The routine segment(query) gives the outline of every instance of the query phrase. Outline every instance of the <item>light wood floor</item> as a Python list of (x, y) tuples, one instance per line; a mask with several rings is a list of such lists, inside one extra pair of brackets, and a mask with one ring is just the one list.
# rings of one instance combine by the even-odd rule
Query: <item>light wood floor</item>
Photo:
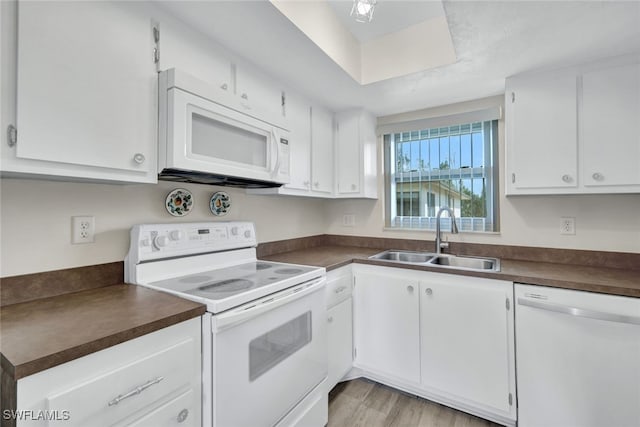
[(391, 388), (365, 379), (358, 379), (338, 384), (329, 394), (329, 427), (385, 427), (389, 426), (422, 427), (497, 427), (498, 425), (486, 420), (450, 408)]

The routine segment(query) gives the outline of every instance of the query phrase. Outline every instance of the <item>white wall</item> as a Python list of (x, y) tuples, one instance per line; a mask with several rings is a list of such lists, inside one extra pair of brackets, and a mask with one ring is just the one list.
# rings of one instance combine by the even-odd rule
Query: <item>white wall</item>
[[(577, 249), (640, 253), (640, 194), (616, 195), (534, 196), (504, 197), (504, 121), (499, 122), (500, 206), (500, 233), (462, 233), (448, 237), (452, 241)], [(360, 200), (343, 200), (334, 202), (327, 212), (328, 233), (396, 238), (408, 238), (422, 240), (434, 240), (434, 233), (427, 231), (393, 231), (384, 229), (384, 191), (382, 147), (379, 147), (378, 183), (380, 199), (376, 201)], [(481, 100), (380, 118), (378, 123), (383, 124), (395, 121), (399, 122), (458, 113), (487, 107)], [(560, 220), (562, 216), (576, 217), (576, 235), (560, 235)], [(356, 214), (356, 227), (342, 227), (343, 214)]]
[[(163, 182), (156, 185), (118, 185), (75, 183), (20, 179), (1, 179), (0, 184), (0, 277), (117, 261), (124, 259), (128, 246), (128, 230), (133, 224), (147, 222), (202, 221), (217, 220), (208, 210), (208, 201), (212, 193), (221, 187), (186, 185)], [(501, 198), (501, 231), (498, 235), (461, 234), (450, 238), (459, 241), (634, 252), (640, 252), (640, 195), (576, 196)], [(226, 189), (231, 194), (233, 206), (227, 219), (251, 220), (256, 222), (259, 242), (270, 241), (326, 233), (422, 239), (433, 239), (433, 233), (387, 231), (383, 229), (384, 201), (352, 200), (326, 201), (292, 197), (248, 196), (241, 190)], [(212, 45), (187, 28), (179, 32), (190, 39), (183, 42), (189, 54), (178, 55), (182, 50), (176, 48), (170, 57), (176, 62), (186, 61), (188, 56), (199, 74), (206, 74), (209, 66), (204, 57)], [(195, 210), (185, 218), (172, 218), (164, 209), (165, 195), (178, 186), (190, 189), (195, 196)], [(94, 244), (70, 245), (70, 225), (72, 215), (94, 215), (96, 219), (96, 240)], [(11, 117), (11, 98), (5, 81), (6, 69), (2, 67), (2, 133)], [(560, 216), (576, 216), (576, 236), (560, 236), (559, 231)], [(356, 227), (342, 227), (343, 213), (355, 213)], [(164, 20), (165, 34), (181, 28), (179, 23)], [(403, 115), (405, 121), (424, 115), (425, 111)], [(434, 115), (452, 113), (451, 107), (433, 110)], [(384, 194), (381, 173), (379, 179), (380, 196)], [(7, 26), (3, 25), (3, 50), (7, 39), (5, 33)], [(500, 126), (500, 142), (504, 140), (504, 129)], [(3, 67), (8, 65), (3, 52)], [(194, 58), (202, 54), (201, 62)], [(477, 105), (469, 103), (468, 109)]]
[[(258, 242), (321, 234), (326, 231), (323, 201), (280, 196), (262, 196), (246, 195), (244, 190), (201, 185), (164, 182), (154, 185), (117, 185), (61, 182), (23, 179), (1, 179), (0, 227), (1, 231), (0, 277), (124, 260), (128, 248), (130, 227), (138, 223), (160, 223), (232, 220), (248, 220), (256, 222)], [(185, 188), (192, 192), (194, 199), (194, 210), (185, 217), (177, 218), (170, 215), (164, 207), (166, 195), (174, 188)], [(94, 244), (71, 245), (71, 218), (75, 215), (95, 215), (96, 237)], [(233, 200), (230, 212), (226, 217), (216, 217), (211, 214), (208, 205), (211, 195), (220, 190), (228, 192)]]

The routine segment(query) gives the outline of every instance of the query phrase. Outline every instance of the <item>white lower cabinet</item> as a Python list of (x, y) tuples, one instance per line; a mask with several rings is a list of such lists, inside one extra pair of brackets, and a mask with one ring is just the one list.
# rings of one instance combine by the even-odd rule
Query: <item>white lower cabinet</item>
[(424, 272), (420, 282), (421, 385), (433, 392), (475, 406), (479, 409), (508, 417), (515, 414), (514, 328), (512, 304), (513, 286), (511, 282), (471, 277)]
[(354, 298), (355, 365), (360, 368), (414, 383), (419, 383), (420, 374), (419, 297), (419, 282), (416, 276), (406, 274), (400, 269), (354, 265), (355, 286)]
[(362, 371), (363, 376), (388, 385), (505, 425), (515, 425), (516, 413), (513, 296), (513, 283), (505, 281), (433, 272), (354, 264), (354, 302), (353, 306), (355, 355), (354, 366)]
[[(17, 410), (33, 411), (33, 419), (18, 420), (17, 426), (142, 426), (200, 426), (202, 409), (201, 394), (201, 318), (195, 318), (117, 345), (46, 370), (18, 380), (17, 387)], [(41, 411), (47, 411), (43, 417), (36, 417)]]
[(327, 391), (331, 390), (351, 369), (353, 361), (353, 340), (352, 317), (352, 280), (351, 267), (347, 266), (327, 272), (327, 285), (326, 289), (327, 303), (327, 325), (328, 347), (328, 368)]

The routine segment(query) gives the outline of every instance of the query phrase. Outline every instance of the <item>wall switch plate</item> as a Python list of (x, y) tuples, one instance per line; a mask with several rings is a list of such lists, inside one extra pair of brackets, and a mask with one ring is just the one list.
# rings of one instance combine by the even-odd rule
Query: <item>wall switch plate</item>
[(71, 244), (77, 244), (92, 243), (94, 242), (95, 228), (95, 220), (94, 216), (72, 216), (72, 231)]
[(573, 217), (561, 217), (560, 232), (560, 234), (565, 235), (575, 235), (575, 218)]
[(353, 214), (344, 214), (343, 217), (342, 225), (346, 227), (354, 227), (355, 225), (355, 215)]

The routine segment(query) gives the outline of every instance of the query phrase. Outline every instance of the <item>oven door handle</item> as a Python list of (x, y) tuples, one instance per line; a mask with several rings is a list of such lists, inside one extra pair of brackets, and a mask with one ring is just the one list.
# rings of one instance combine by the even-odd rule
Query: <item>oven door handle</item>
[(212, 325), (214, 330), (219, 331), (230, 328), (253, 318), (261, 314), (299, 299), (305, 296), (320, 290), (325, 286), (326, 280), (324, 276), (293, 287), (281, 292), (265, 297), (224, 313), (214, 316)]

